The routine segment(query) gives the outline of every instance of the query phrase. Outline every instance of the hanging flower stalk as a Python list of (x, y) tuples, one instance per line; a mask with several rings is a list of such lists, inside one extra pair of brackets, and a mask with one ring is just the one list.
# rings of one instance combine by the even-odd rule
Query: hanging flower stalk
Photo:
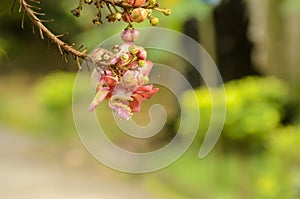
[[(148, 84), (149, 80), (149, 75), (153, 66), (153, 63), (147, 59), (147, 53), (145, 49), (139, 46), (137, 46), (133, 43), (138, 37), (140, 33), (136, 30), (124, 30), (121, 35), (124, 42), (112, 57), (112, 53), (102, 49), (95, 49), (91, 56), (93, 60), (97, 60), (95, 63), (96, 67), (91, 75), (92, 82), (96, 81), (96, 95), (90, 106), (89, 110), (94, 111), (97, 106), (106, 98), (109, 102), (109, 106), (117, 118), (124, 120), (129, 120), (132, 116), (134, 112), (140, 112), (142, 102), (147, 99), (149, 99), (158, 92), (158, 88), (153, 88), (153, 84)], [(105, 59), (110, 60), (109, 64), (106, 66), (102, 64)]]
[[(61, 53), (67, 62), (66, 54), (72, 54), (80, 69), (79, 58), (84, 59), (95, 64), (95, 67), (92, 73), (92, 80), (96, 85), (96, 95), (89, 108), (91, 112), (106, 98), (109, 102), (109, 106), (117, 118), (127, 120), (131, 118), (134, 112), (139, 112), (143, 101), (150, 98), (158, 92), (158, 88), (153, 88), (153, 84), (148, 84), (149, 80), (149, 75), (154, 64), (147, 59), (147, 52), (143, 47), (137, 46), (133, 43), (139, 36), (139, 32), (133, 28), (133, 24), (142, 22), (148, 20), (153, 27), (159, 24), (159, 17), (152, 17), (153, 11), (161, 12), (167, 16), (171, 14), (171, 9), (163, 9), (159, 7), (159, 3), (155, 0), (79, 0), (79, 5), (70, 12), (75, 16), (79, 17), (83, 8), (83, 3), (88, 5), (95, 6), (96, 10), (95, 16), (91, 21), (97, 25), (103, 24), (103, 19), (112, 22), (122, 21), (127, 24), (126, 28), (122, 31), (121, 36), (124, 43), (119, 48), (115, 48), (113, 53), (101, 48), (95, 49), (89, 56), (86, 49), (81, 51), (76, 49), (74, 44), (70, 45), (64, 42), (59, 38), (66, 34), (57, 35), (53, 33), (43, 24), (52, 20), (43, 20), (38, 17), (46, 15), (41, 12), (39, 7), (27, 3), (27, 1), (37, 4), (41, 3), (37, 0), (19, 0), (20, 6), (19, 12), (23, 12), (22, 28), (24, 28), (23, 23), (25, 14), (28, 16), (32, 23), (39, 31), (41, 38), (44, 39), (44, 35), (57, 45)], [(106, 16), (103, 15), (103, 9), (106, 9)]]
[[(148, 19), (151, 25), (156, 26), (159, 22), (158, 17), (152, 17), (152, 10), (159, 11), (167, 15), (171, 13), (170, 9), (161, 9), (156, 0), (113, 0), (109, 1), (95, 0), (85, 0), (84, 2), (90, 5), (94, 3), (97, 9), (96, 17), (91, 21), (95, 24), (99, 25), (103, 23), (102, 18), (102, 9), (107, 8), (109, 12), (105, 18), (108, 22), (124, 21), (128, 25), (121, 33), (121, 37), (124, 42), (118, 49), (115, 49), (115, 54), (104, 49), (99, 48), (94, 50), (89, 57), (96, 66), (92, 73), (91, 79), (96, 82), (96, 93), (88, 111), (94, 111), (97, 106), (105, 99), (109, 101), (109, 106), (117, 118), (124, 120), (129, 120), (135, 112), (140, 112), (142, 101), (149, 99), (158, 92), (158, 88), (153, 88), (153, 84), (148, 84), (149, 80), (149, 75), (154, 64), (147, 59), (147, 52), (143, 47), (134, 45), (134, 41), (138, 39), (140, 33), (133, 28), (133, 23), (140, 23)], [(80, 0), (78, 7), (72, 10), (73, 15), (79, 17), (82, 9), (82, 0)]]

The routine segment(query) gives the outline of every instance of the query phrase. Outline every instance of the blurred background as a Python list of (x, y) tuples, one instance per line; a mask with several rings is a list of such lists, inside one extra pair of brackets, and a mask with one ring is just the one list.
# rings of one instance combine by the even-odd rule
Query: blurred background
[[(0, 172), (0, 198), (18, 199), (53, 198), (107, 199), (130, 198), (152, 198), (259, 199), (300, 199), (300, 111), (300, 83), (298, 79), (300, 72), (300, 0), (294, 0), (160, 0), (161, 7), (172, 8), (172, 16), (166, 17), (157, 12), (161, 22), (159, 26), (182, 32), (199, 42), (216, 62), (225, 82), (227, 115), (224, 128), (220, 139), (213, 151), (204, 159), (198, 159), (197, 155), (205, 134), (210, 118), (211, 101), (209, 93), (194, 69), (183, 61), (171, 59), (172, 55), (162, 52), (149, 52), (150, 60), (173, 66), (187, 77), (195, 89), (200, 107), (191, 107), (189, 102), (191, 91), (186, 91), (182, 97), (187, 110), (200, 109), (201, 117), (197, 138), (190, 149), (177, 162), (166, 168), (150, 174), (132, 175), (118, 172), (107, 168), (91, 157), (79, 140), (72, 117), (72, 90), (77, 68), (76, 64), (71, 58), (68, 63), (64, 62), (57, 48), (47, 40), (41, 40), (38, 34), (32, 34), (32, 26), (25, 16), (25, 30), (21, 29), (22, 14), (18, 13), (18, 2), (11, 13), (12, 0), (1, 0), (0, 5)], [(41, 6), (47, 17), (56, 20), (46, 25), (57, 34), (68, 32), (64, 40), (70, 43), (83, 44), (91, 50), (108, 37), (118, 33), (125, 27), (123, 23), (107, 24), (96, 26), (91, 22), (96, 11), (90, 6), (85, 6), (80, 18), (75, 18), (69, 11), (78, 6), (76, 1), (51, 0), (41, 2)], [(143, 105), (143, 111), (135, 116), (134, 120), (142, 125), (149, 123), (148, 108), (154, 103), (161, 103), (167, 110), (168, 116), (166, 125), (158, 135), (148, 140), (140, 140), (127, 137), (111, 122), (112, 118), (111, 112), (104, 103), (98, 108), (98, 115), (105, 128), (109, 129), (109, 137), (121, 146), (133, 151), (149, 151), (164, 145), (173, 138), (180, 119), (179, 105), (175, 97), (167, 88), (161, 87), (159, 94)], [(147, 21), (135, 27), (148, 27)]]

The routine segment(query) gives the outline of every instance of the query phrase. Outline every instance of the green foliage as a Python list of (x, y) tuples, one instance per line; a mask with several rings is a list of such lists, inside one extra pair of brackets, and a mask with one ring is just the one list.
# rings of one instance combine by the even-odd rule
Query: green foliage
[(208, 5), (197, 0), (190, 0), (187, 4), (187, 2), (182, 0), (178, 0), (176, 1), (168, 4), (171, 8), (173, 13), (177, 13), (171, 16), (170, 19), (165, 19), (166, 23), (167, 24), (163, 24), (163, 27), (168, 27), (177, 30), (182, 30), (182, 24), (188, 19), (192, 17), (195, 17), (199, 19), (203, 19), (209, 15), (212, 11), (212, 7)]
[(34, 89), (35, 99), (36, 105), (40, 113), (40, 118), (38, 119), (41, 127), (40, 127), (39, 131), (58, 138), (64, 138), (72, 133), (71, 135), (74, 136), (75, 129), (74, 128), (74, 124), (72, 116), (72, 96), (73, 86), (75, 78), (75, 74), (66, 72), (53, 72), (41, 78), (36, 84)]
[[(225, 143), (224, 146), (236, 148), (234, 147), (242, 148), (245, 150), (252, 149), (256, 150), (264, 145), (265, 140), (273, 130), (279, 126), (284, 113), (283, 108), (287, 101), (288, 90), (286, 85), (281, 81), (273, 77), (248, 77), (246, 78), (232, 81), (225, 84), (226, 94), (226, 118), (221, 140)], [(211, 118), (211, 98), (207, 88), (202, 87), (195, 91), (198, 99), (198, 107), (191, 107), (189, 101), (190, 96), (193, 95), (191, 91), (186, 92), (183, 97), (184, 103), (188, 111), (191, 111), (196, 108), (200, 109), (200, 119), (199, 132), (201, 136), (205, 135), (207, 129)], [(217, 105), (220, 105), (222, 97), (217, 97)], [(221, 94), (216, 90), (217, 96)]]
[(255, 78), (252, 77), (231, 82), (226, 84), (227, 100), (227, 117), (225, 129), (231, 138), (236, 139), (242, 138), (247, 135), (254, 134), (260, 135), (266, 132), (269, 132), (279, 125), (282, 114), (282, 106), (286, 103), (287, 97), (287, 88), (282, 82), (274, 78)]
[(44, 107), (50, 110), (58, 111), (61, 110), (65, 110), (71, 107), (73, 86), (75, 78), (75, 74), (71, 73), (63, 72), (54, 72), (40, 79), (36, 86), (35, 91), (38, 102)]
[(289, 126), (287, 127), (281, 128), (274, 133), (271, 138), (269, 143), (270, 153), (276, 157), (277, 157), (283, 160), (287, 163), (295, 163), (300, 164), (300, 158), (299, 153), (300, 155), (300, 149), (299, 145), (300, 141), (300, 126)]
[[(163, 182), (161, 186), (167, 190), (171, 190), (180, 198), (197, 198), (214, 199), (218, 198), (239, 199), (247, 198), (256, 199), (295, 199), (295, 187), (293, 184), (293, 172), (285, 167), (284, 163), (280, 159), (276, 160), (271, 157), (262, 155), (252, 156), (242, 156), (239, 154), (221, 154), (215, 151), (204, 159), (199, 160), (196, 153), (190, 151), (184, 154), (181, 158), (164, 171), (160, 171), (154, 178), (159, 182)], [(164, 197), (167, 198), (175, 198), (173, 197)]]

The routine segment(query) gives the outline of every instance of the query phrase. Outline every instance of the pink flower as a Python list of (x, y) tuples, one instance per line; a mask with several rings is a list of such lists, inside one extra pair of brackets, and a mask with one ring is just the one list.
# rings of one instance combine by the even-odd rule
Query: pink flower
[(132, 116), (132, 112), (140, 112), (142, 102), (146, 99), (150, 99), (154, 94), (158, 92), (158, 88), (153, 88), (152, 84), (148, 85), (144, 85), (144, 80), (146, 76), (143, 75), (142, 71), (134, 70), (130, 70), (124, 73), (119, 82), (116, 78), (106, 75), (101, 77), (99, 84), (96, 90), (96, 95), (93, 101), (90, 106), (90, 111), (93, 111), (105, 98), (109, 100), (109, 106), (117, 118), (124, 120), (129, 120)]
[(118, 82), (116, 78), (113, 77), (108, 75), (103, 75), (105, 76), (102, 76), (96, 89), (96, 95), (93, 100), (89, 107), (89, 111), (91, 112), (95, 110), (95, 109), (105, 98), (109, 99), (110, 98), (115, 87), (117, 83)]
[(132, 112), (140, 112), (141, 105), (144, 100), (146, 99), (150, 99), (153, 95), (157, 93), (159, 89), (157, 88), (153, 88), (153, 86), (152, 84), (148, 84), (150, 85), (142, 86), (138, 87), (133, 93), (131, 97), (132, 97), (133, 100), (130, 103), (129, 101), (129, 106)]
[(126, 30), (123, 30), (121, 34), (121, 37), (124, 42), (133, 42), (139, 38), (139, 33), (140, 35), (139, 31), (138, 31), (134, 29), (130, 29)]
[(117, 118), (124, 120), (129, 120), (132, 116), (132, 112), (140, 112), (142, 102), (147, 99), (150, 99), (153, 95), (157, 93), (159, 89), (157, 88), (153, 88), (152, 84), (141, 86), (142, 82), (139, 82), (138, 78), (140, 78), (141, 73), (138, 75), (130, 73), (134, 71), (128, 71), (126, 76), (125, 74), (125, 79), (129, 76), (131, 76), (127, 78), (133, 78), (132, 83), (130, 83), (123, 79), (119, 84), (116, 79), (112, 77), (108, 76), (103, 76), (100, 81), (97, 90), (96, 95), (90, 106), (89, 111), (93, 111), (104, 99), (109, 99), (109, 106)]
[(142, 8), (136, 8), (134, 9), (133, 10), (131, 14), (132, 20), (132, 21), (138, 23), (142, 22), (147, 19), (147, 17), (148, 13), (147, 13), (146, 9)]
[[(89, 108), (89, 111), (93, 111), (104, 99), (108, 100), (110, 109), (111, 109), (116, 117), (122, 120), (129, 120), (132, 116), (134, 112), (139, 112), (141, 108), (141, 105), (144, 100), (149, 99), (158, 92), (158, 88), (153, 88), (152, 84), (146, 85), (149, 81), (149, 75), (152, 69), (153, 63), (147, 60), (147, 53), (145, 49), (139, 46), (134, 46), (133, 41), (139, 37), (139, 32), (133, 29), (128, 30), (124, 30), (121, 35), (124, 42), (120, 47), (120, 50), (109, 59), (109, 64), (101, 68), (97, 67), (91, 74), (91, 80), (96, 90), (96, 94)], [(130, 1), (134, 3), (138, 1)]]
[(139, 86), (134, 88), (134, 90), (123, 87), (123, 85), (119, 84), (115, 87), (113, 94), (109, 100), (109, 106), (112, 110), (116, 116), (118, 118), (124, 120), (128, 120), (132, 117), (132, 113), (135, 112), (140, 112), (142, 102), (147, 99), (150, 99), (153, 95), (157, 93), (159, 89), (157, 88), (153, 88), (153, 85), (151, 84), (144, 86)]

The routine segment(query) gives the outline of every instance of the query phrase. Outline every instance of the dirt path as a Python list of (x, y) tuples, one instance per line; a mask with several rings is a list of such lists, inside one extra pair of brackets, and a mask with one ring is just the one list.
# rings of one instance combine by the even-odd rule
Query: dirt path
[(139, 176), (131, 176), (116, 172), (95, 163), (94, 164), (86, 163), (95, 161), (87, 154), (81, 146), (66, 150), (57, 150), (45, 145), (36, 140), (16, 134), (10, 133), (6, 130), (0, 127), (0, 198), (3, 199), (152, 199), (156, 198), (152, 195), (143, 187)]

